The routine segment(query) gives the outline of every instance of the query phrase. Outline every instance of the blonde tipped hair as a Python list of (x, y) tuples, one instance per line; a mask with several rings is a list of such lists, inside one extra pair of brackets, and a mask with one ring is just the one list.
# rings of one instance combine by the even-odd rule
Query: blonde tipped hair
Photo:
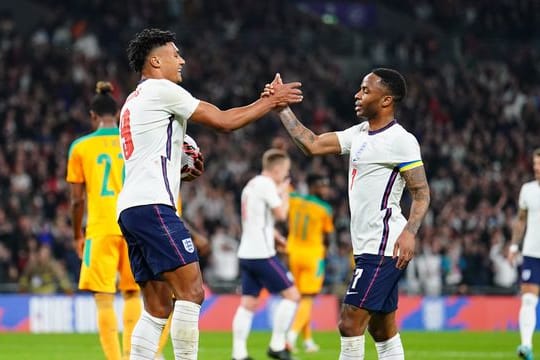
[(105, 94), (112, 93), (112, 92), (114, 89), (113, 85), (109, 82), (105, 81), (98, 81), (96, 84), (96, 93), (99, 94)]
[(533, 152), (533, 156), (538, 157), (540, 157), (540, 148), (536, 148)]
[(268, 150), (263, 154), (262, 161), (262, 169), (264, 170), (268, 170), (272, 168), (278, 163), (290, 159), (288, 155), (285, 151), (273, 148)]

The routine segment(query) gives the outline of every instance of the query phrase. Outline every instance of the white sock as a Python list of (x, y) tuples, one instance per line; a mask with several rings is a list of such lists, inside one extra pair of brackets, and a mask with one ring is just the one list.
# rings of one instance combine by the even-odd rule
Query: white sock
[(294, 348), (295, 346), (296, 348), (296, 342), (298, 337), (298, 333), (296, 331), (290, 330), (289, 330), (287, 334), (287, 341), (288, 345)]
[(197, 360), (199, 337), (198, 321), (201, 305), (191, 302), (182, 300), (178, 300), (175, 302), (171, 325), (171, 336), (175, 357), (176, 360), (182, 359), (187, 360)]
[(404, 355), (404, 351), (399, 333), (387, 340), (382, 342), (377, 342), (375, 343), (378, 355), (378, 360), (403, 360), (405, 359)]
[(241, 306), (239, 306), (234, 316), (232, 325), (233, 331), (233, 353), (232, 355), (233, 359), (242, 359), (248, 357), (247, 344), (247, 339), (249, 335), (251, 329), (252, 321), (254, 313), (248, 310)]
[(339, 360), (364, 360), (364, 341), (365, 339), (363, 334), (362, 336), (350, 337), (341, 337), (341, 350)]
[(130, 360), (153, 360), (157, 351), (161, 334), (166, 323), (167, 319), (158, 318), (151, 315), (147, 312), (143, 310), (140, 318), (134, 328), (131, 339), (131, 347)]
[(536, 323), (536, 308), (538, 301), (538, 296), (534, 294), (530, 293), (524, 293), (522, 297), (521, 305), (519, 313), (519, 324), (521, 339), (521, 344), (528, 347), (532, 348), (532, 337), (535, 329)]
[(291, 324), (294, 317), (296, 311), (297, 303), (293, 301), (286, 299), (282, 299), (276, 308), (273, 320), (273, 328), (272, 335), (270, 343), (270, 348), (275, 351), (280, 351), (285, 349), (286, 341), (286, 333)]

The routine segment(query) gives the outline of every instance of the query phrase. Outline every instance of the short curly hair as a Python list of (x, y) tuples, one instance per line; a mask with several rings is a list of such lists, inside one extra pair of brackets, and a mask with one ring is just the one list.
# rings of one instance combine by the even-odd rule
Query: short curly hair
[(407, 87), (406, 82), (402, 74), (397, 71), (393, 69), (385, 68), (377, 68), (372, 70), (372, 73), (380, 77), (382, 83), (390, 92), (393, 98), (394, 98), (394, 102), (399, 103), (402, 99), (406, 97), (407, 91)]
[(151, 50), (157, 47), (162, 46), (169, 42), (173, 42), (177, 39), (175, 33), (154, 28), (148, 28), (136, 34), (134, 38), (129, 43), (127, 49), (127, 53), (130, 67), (136, 72), (140, 73), (144, 65), (146, 59)]

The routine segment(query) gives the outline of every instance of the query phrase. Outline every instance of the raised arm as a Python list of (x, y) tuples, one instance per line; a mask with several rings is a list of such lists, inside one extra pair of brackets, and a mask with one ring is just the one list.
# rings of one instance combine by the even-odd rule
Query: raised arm
[(223, 132), (229, 132), (244, 126), (263, 116), (279, 106), (284, 106), (288, 104), (297, 103), (302, 101), (302, 93), (300, 89), (301, 83), (297, 82), (291, 82), (293, 83), (281, 84), (275, 88), (275, 92), (270, 96), (262, 98), (248, 105), (242, 107), (238, 107), (223, 111), (217, 107), (205, 101), (201, 101), (191, 116), (191, 120), (202, 124)]
[(309, 156), (329, 154), (341, 154), (341, 147), (337, 136), (335, 132), (331, 132), (318, 135), (314, 134), (311, 130), (304, 126), (297, 118), (293, 111), (288, 106), (279, 112), (279, 116), (282, 123), (296, 145), (301, 149), (303, 153)]
[(409, 261), (413, 258), (415, 249), (415, 237), (426, 214), (430, 203), (430, 193), (424, 167), (420, 166), (402, 172), (401, 174), (412, 197), (412, 202), (409, 217), (404, 229), (398, 238), (394, 247), (393, 257), (399, 257), (396, 266), (401, 269), (405, 268)]

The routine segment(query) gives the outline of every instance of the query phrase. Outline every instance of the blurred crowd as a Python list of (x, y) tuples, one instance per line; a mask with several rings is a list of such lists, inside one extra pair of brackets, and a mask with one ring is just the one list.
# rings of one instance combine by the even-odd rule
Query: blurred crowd
[[(392, 39), (368, 39), (361, 31), (321, 22), (320, 18), (302, 12), (287, 0), (264, 2), (241, 0), (176, 1), (158, 0), (80, 2), (47, 0), (38, 3), (46, 9), (30, 32), (21, 31), (9, 12), (0, 12), (0, 285), (0, 289), (37, 292), (74, 291), (80, 264), (72, 245), (68, 187), (65, 181), (67, 150), (72, 140), (91, 131), (87, 108), (97, 80), (110, 80), (115, 86), (115, 95), (120, 104), (139, 79), (128, 70), (124, 47), (135, 32), (149, 25), (176, 30), (181, 52), (186, 61), (183, 86), (195, 96), (226, 108), (252, 102), (278, 70), (286, 81), (302, 80), (305, 101), (294, 109), (305, 124), (317, 133), (347, 128), (356, 122), (353, 97), (364, 74), (375, 66), (384, 65), (404, 70), (410, 90), (397, 119), (419, 139), (432, 193), (432, 205), (418, 237), (417, 255), (403, 280), (401, 290), (414, 294), (508, 292), (516, 291), (517, 268), (505, 260), (521, 184), (532, 179), (531, 151), (540, 145), (540, 58), (537, 45), (524, 44), (504, 58), (476, 60), (470, 46), (461, 46), (460, 58), (443, 57), (446, 44), (420, 34), (395, 35)], [(211, 283), (235, 282), (239, 275), (235, 253), (240, 236), (239, 199), (241, 189), (250, 177), (259, 172), (261, 152), (274, 145), (287, 150), (293, 159), (292, 178), (297, 191), (306, 191), (306, 173), (322, 172), (331, 176), (333, 192), (328, 200), (334, 209), (336, 240), (328, 249), (325, 290), (338, 293), (350, 277), (350, 257), (349, 214), (347, 196), (347, 159), (336, 156), (308, 159), (292, 144), (275, 116), (268, 116), (254, 124), (227, 135), (189, 124), (188, 131), (196, 140), (206, 159), (206, 173), (194, 182), (182, 185), (184, 216), (209, 238), (213, 251), (204, 268), (204, 277)], [(436, 1), (408, 2), (420, 20), (435, 22), (441, 15)], [(355, 53), (335, 55), (333, 49), (349, 42)], [(455, 1), (481, 12), (486, 2)], [(505, 42), (520, 34), (499, 29)], [(364, 66), (348, 66), (360, 53)], [(418, 16), (420, 6), (429, 7), (429, 16)], [(403, 207), (406, 214), (410, 201), (405, 194)], [(400, 9), (392, 0), (386, 5)]]

